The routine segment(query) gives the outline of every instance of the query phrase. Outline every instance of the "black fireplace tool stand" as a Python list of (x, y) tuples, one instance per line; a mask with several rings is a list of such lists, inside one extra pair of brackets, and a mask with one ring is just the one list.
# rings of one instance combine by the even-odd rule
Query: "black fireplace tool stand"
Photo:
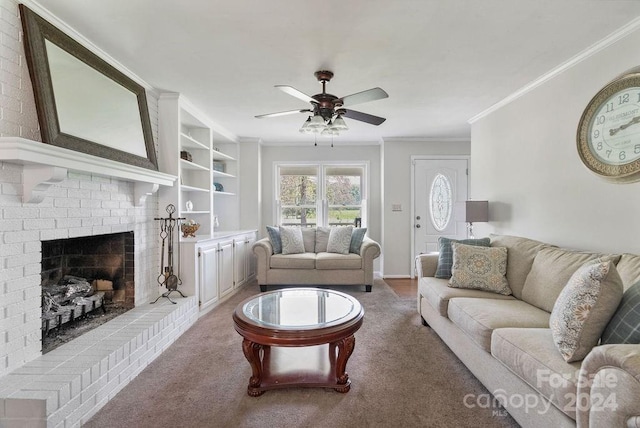
[[(161, 255), (161, 272), (157, 279), (159, 286), (165, 286), (167, 291), (160, 295), (151, 304), (155, 303), (162, 297), (167, 298), (171, 303), (176, 304), (170, 297), (171, 293), (175, 292), (179, 293), (182, 297), (187, 297), (177, 287), (182, 284), (180, 277), (180, 246), (178, 242), (177, 261), (177, 269), (174, 270), (174, 241), (176, 228), (184, 218), (172, 217), (176, 210), (174, 204), (169, 204), (166, 208), (169, 217), (161, 218), (154, 218), (154, 220), (160, 221)], [(165, 249), (167, 264), (165, 267)]]

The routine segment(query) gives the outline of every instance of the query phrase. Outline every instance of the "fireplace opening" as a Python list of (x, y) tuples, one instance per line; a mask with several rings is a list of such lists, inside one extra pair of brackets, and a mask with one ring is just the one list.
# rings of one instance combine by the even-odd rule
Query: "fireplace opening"
[(134, 232), (129, 232), (46, 241), (42, 241), (42, 268), (41, 275), (42, 297), (42, 353), (44, 354), (110, 320), (134, 307), (135, 298), (134, 265)]

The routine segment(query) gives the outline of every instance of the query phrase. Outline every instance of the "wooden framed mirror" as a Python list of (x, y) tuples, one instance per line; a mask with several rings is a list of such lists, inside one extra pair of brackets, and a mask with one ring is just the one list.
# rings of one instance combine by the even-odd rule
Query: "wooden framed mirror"
[(25, 6), (20, 3), (26, 57), (34, 91), (39, 123), (43, 142), (92, 155), (154, 170), (159, 170), (152, 135), (145, 89), (140, 85)]

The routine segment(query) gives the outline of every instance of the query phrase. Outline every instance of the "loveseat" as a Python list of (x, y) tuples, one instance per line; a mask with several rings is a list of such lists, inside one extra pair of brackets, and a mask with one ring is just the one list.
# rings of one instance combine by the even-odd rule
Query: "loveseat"
[[(461, 242), (449, 242), (453, 249), (459, 251), (457, 259), (431, 253), (415, 257), (418, 280), (417, 307), (424, 326), (430, 326), (492, 394), (496, 401), (485, 397), (465, 396), (456, 404), (475, 407), (491, 407), (498, 417), (503, 410), (495, 403), (500, 403), (519, 424), (526, 427), (640, 427), (640, 346), (638, 342), (640, 307), (640, 256), (629, 254), (614, 255), (589, 253), (566, 250), (542, 242), (515, 236), (491, 235), (489, 247), (506, 254), (505, 279), (489, 284), (493, 291), (488, 291), (472, 278), (458, 275), (456, 269), (464, 272), (468, 254), (473, 254), (474, 248)], [(561, 327), (580, 327), (584, 308), (588, 309), (585, 323), (611, 312), (604, 321), (604, 331), (599, 327), (567, 339)], [(590, 292), (596, 289), (611, 299), (602, 304), (578, 305), (579, 300), (566, 299), (576, 295), (575, 289)], [(564, 346), (581, 342), (586, 336), (595, 335), (596, 344), (583, 349), (584, 358), (578, 354), (568, 357)], [(635, 344), (603, 344), (605, 336), (614, 343), (629, 336), (628, 329), (634, 330)], [(441, 279), (434, 276), (447, 264), (451, 264), (451, 278), (446, 278), (447, 272), (440, 272)], [(483, 264), (477, 261), (470, 261), (477, 268)], [(565, 306), (574, 308), (575, 312), (565, 311)], [(604, 276), (593, 273), (607, 271)], [(598, 278), (604, 282), (593, 285)]]
[[(373, 284), (374, 261), (381, 253), (380, 246), (377, 242), (364, 235), (366, 228), (353, 228), (344, 226), (337, 228), (298, 228), (303, 241), (301, 247), (292, 253), (278, 247), (278, 238), (274, 236), (267, 237), (258, 241), (253, 245), (252, 249), (257, 259), (257, 281), (262, 291), (266, 291), (268, 285), (364, 285), (366, 291), (370, 292)], [(349, 238), (345, 244), (348, 249), (331, 248), (329, 239), (333, 229), (337, 231), (348, 232)], [(273, 228), (268, 228), (271, 235), (277, 235)], [(279, 230), (290, 229), (297, 233), (296, 228), (279, 228)], [(361, 235), (359, 240), (355, 235)]]

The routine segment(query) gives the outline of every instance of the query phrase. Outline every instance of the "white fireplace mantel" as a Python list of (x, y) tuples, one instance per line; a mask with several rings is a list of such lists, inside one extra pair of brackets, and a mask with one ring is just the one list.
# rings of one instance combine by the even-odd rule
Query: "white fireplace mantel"
[(134, 182), (135, 204), (142, 205), (147, 196), (157, 192), (160, 186), (173, 186), (176, 176), (103, 158), (19, 137), (0, 137), (0, 161), (23, 164), (22, 197), (23, 203), (38, 203), (43, 200), (49, 187), (64, 180), (67, 176), (67, 171), (72, 170), (96, 175), (112, 177), (124, 180)]

